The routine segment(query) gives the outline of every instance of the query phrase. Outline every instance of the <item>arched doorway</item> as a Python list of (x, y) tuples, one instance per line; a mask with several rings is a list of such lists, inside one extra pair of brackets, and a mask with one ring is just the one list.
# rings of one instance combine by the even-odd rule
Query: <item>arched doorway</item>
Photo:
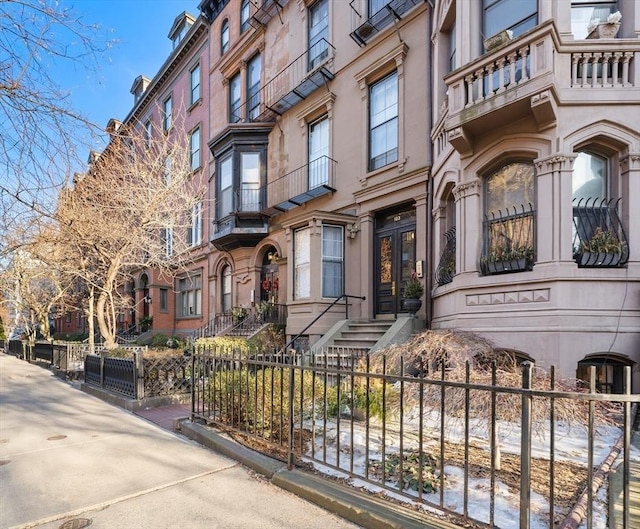
[(260, 275), (260, 292), (259, 301), (262, 303), (267, 303), (271, 305), (277, 305), (279, 301), (279, 292), (280, 288), (279, 279), (279, 268), (277, 263), (279, 257), (277, 249), (271, 245), (264, 253)]

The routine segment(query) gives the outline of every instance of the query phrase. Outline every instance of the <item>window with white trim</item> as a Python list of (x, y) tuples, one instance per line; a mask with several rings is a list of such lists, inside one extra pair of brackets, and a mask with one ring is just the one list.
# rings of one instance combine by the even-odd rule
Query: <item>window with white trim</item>
[(312, 70), (327, 59), (329, 52), (328, 42), (329, 22), (329, 15), (328, 17), (329, 4), (328, 0), (318, 0), (309, 8), (309, 28), (308, 32), (309, 62), (308, 69)]
[(295, 230), (294, 235), (294, 299), (302, 299), (309, 298), (311, 293), (310, 244), (310, 228), (306, 227)]
[(219, 180), (219, 187), (218, 210), (217, 218), (220, 219), (230, 214), (233, 209), (233, 159), (230, 153), (226, 158), (221, 161), (219, 167), (220, 171)]
[(322, 232), (322, 297), (329, 298), (336, 298), (342, 295), (344, 291), (344, 228), (340, 226), (323, 225)]
[(170, 226), (163, 229), (163, 240), (164, 244), (165, 256), (169, 258), (173, 256), (173, 230)]
[(153, 135), (153, 126), (151, 120), (147, 120), (145, 124), (144, 133), (145, 144), (147, 148), (147, 149), (151, 147)]
[(231, 310), (232, 306), (232, 273), (231, 266), (227, 264), (222, 270), (221, 277), (221, 297), (222, 303), (221, 308), (222, 312), (227, 312)]
[(329, 121), (326, 115), (310, 124), (308, 127), (309, 147), (309, 171), (308, 176), (309, 180), (308, 185), (310, 190), (322, 185), (327, 185), (329, 181)]
[(202, 311), (202, 278), (201, 273), (187, 277), (178, 279), (177, 289), (178, 293), (178, 317), (192, 317), (201, 315)]
[(198, 202), (198, 203), (194, 205), (192, 209), (191, 220), (191, 224), (188, 231), (188, 243), (192, 246), (196, 246), (201, 244), (202, 240), (203, 212), (202, 214), (202, 202)]
[(370, 86), (369, 95), (369, 170), (372, 171), (389, 164), (398, 161), (398, 132), (399, 128), (398, 111), (398, 77), (396, 71)]

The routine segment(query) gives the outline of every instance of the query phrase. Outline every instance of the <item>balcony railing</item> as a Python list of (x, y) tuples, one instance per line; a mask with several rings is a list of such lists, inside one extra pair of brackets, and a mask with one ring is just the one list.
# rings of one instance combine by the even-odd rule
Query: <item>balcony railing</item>
[[(261, 26), (266, 26), (273, 17), (279, 16), (282, 22), (282, 12), (284, 7), (288, 2), (288, 0), (262, 0), (261, 5), (256, 9), (251, 18), (250, 23), (253, 27), (257, 28)], [(253, 4), (251, 4), (251, 5), (253, 9)]]
[(269, 183), (266, 187), (267, 207), (262, 213), (275, 215), (299, 206), (316, 198), (335, 191), (334, 175), (337, 162), (327, 156), (323, 156)]
[(436, 270), (435, 276), (437, 284), (441, 286), (452, 282), (454, 276), (456, 271), (456, 227), (454, 226), (444, 234), (446, 241), (444, 248), (441, 254), (440, 260)]
[(272, 121), (276, 115), (280, 115), (309, 96), (334, 78), (332, 62), (336, 49), (325, 39), (321, 39), (283, 69), (262, 88), (259, 93), (241, 106), (237, 111), (237, 115), (231, 116), (231, 120), (237, 122), (259, 122)]
[(361, 25), (353, 31), (350, 35), (357, 44), (362, 47), (366, 45), (368, 41), (381, 31), (392, 24), (400, 20), (404, 14), (417, 5), (425, 2), (425, 0), (390, 0), (384, 7), (372, 15)]
[(625, 232), (617, 212), (617, 208), (620, 200), (592, 199), (586, 199), (574, 200), (573, 214), (574, 232), (573, 246), (574, 250), (574, 258), (579, 267), (591, 268), (620, 267), (628, 262), (629, 250)]
[(640, 41), (636, 39), (588, 40), (561, 42), (552, 21), (542, 24), (506, 44), (483, 55), (448, 75), (445, 79), (448, 91), (448, 107), (445, 125), (448, 141), (459, 151), (469, 150), (473, 143), (473, 137), (502, 124), (532, 116), (542, 126), (556, 121), (556, 105), (569, 98), (572, 103), (615, 100), (631, 104), (638, 98), (634, 94), (640, 84), (640, 75), (633, 60), (640, 51)]
[(480, 262), (482, 274), (487, 275), (531, 270), (535, 261), (535, 246), (534, 242), (535, 228), (535, 211), (530, 203), (528, 206), (522, 205), (518, 208), (514, 206), (513, 210), (505, 209), (486, 215), (483, 224), (483, 250)]

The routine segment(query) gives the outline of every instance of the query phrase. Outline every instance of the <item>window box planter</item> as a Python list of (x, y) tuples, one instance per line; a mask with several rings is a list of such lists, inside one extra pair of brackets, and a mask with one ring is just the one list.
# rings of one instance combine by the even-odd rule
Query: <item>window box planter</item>
[(578, 263), (580, 267), (619, 267), (622, 259), (622, 253), (592, 252), (586, 251), (579, 255)]
[(516, 259), (486, 262), (482, 264), (482, 272), (486, 275), (490, 275), (513, 272), (526, 271), (531, 270), (533, 263), (524, 257), (519, 259)]

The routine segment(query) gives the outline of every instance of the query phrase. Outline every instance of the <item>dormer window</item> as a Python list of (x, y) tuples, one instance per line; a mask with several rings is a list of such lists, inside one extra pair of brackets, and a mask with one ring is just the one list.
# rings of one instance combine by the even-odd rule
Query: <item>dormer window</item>
[(186, 12), (182, 12), (175, 20), (168, 36), (172, 41), (174, 50), (178, 47), (195, 21), (194, 17)]

